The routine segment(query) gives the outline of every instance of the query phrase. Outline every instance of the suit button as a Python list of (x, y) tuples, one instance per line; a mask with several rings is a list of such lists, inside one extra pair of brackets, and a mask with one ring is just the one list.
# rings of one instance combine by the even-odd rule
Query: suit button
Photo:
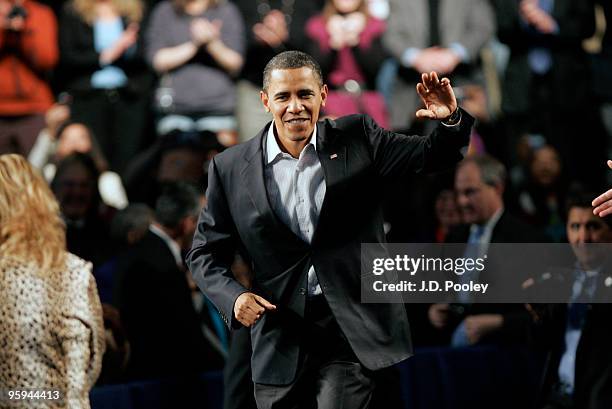
[(299, 294), (303, 296), (306, 295), (306, 289), (304, 288), (300, 288), (299, 290)]

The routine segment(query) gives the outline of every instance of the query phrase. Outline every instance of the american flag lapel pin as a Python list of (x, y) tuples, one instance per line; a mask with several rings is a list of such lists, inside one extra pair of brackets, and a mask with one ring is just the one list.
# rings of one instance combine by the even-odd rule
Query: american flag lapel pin
[(335, 152), (334, 154), (330, 155), (330, 159), (333, 159), (331, 160), (338, 158), (338, 156)]

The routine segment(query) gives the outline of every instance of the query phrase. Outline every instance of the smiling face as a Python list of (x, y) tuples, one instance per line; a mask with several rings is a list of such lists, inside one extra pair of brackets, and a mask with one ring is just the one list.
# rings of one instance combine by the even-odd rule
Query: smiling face
[(277, 136), (280, 146), (296, 158), (303, 148), (309, 141), (319, 117), (321, 107), (325, 106), (327, 95), (327, 85), (321, 85), (312, 69), (307, 67), (292, 69), (276, 69), (271, 72), (268, 88), (261, 92), (261, 99), (266, 110), (272, 113)]
[(568, 240), (577, 258), (583, 265), (583, 267), (591, 267), (603, 260), (609, 251), (609, 246), (604, 246), (592, 245), (595, 243), (608, 243), (612, 242), (612, 231), (606, 222), (593, 214), (591, 207), (583, 207), (573, 206), (569, 211), (567, 219), (566, 230)]

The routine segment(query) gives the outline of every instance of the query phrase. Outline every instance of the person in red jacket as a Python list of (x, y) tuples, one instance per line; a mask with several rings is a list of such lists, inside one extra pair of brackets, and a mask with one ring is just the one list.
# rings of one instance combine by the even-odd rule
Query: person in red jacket
[(44, 126), (44, 113), (52, 104), (54, 99), (46, 77), (58, 60), (57, 23), (51, 8), (30, 0), (0, 0), (0, 154), (9, 153), (18, 153), (26, 156), (33, 145), (39, 132)]

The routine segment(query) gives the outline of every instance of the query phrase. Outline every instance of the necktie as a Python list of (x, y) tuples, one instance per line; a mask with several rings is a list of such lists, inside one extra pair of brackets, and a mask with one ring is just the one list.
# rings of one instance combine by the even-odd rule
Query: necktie
[(574, 285), (575, 287), (575, 296), (572, 297), (572, 301), (568, 306), (568, 311), (567, 318), (569, 327), (573, 329), (582, 329), (588, 308), (588, 302), (591, 300), (595, 287), (597, 275), (589, 275), (584, 272), (578, 272)]
[(436, 46), (440, 45), (439, 15), (439, 4), (440, 0), (429, 0), (429, 46)]

